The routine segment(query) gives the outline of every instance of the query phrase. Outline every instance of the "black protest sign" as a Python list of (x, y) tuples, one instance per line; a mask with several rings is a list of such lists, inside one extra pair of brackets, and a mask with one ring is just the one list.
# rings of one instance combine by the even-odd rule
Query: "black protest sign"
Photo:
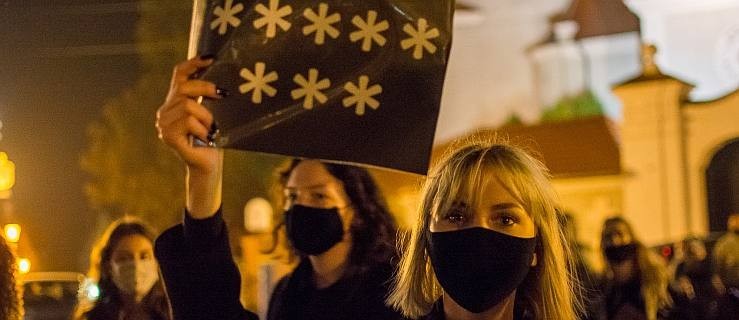
[(220, 131), (214, 142), (217, 146), (284, 155), (372, 165), (423, 174), (427, 171), (439, 109), (445, 72), (450, 50), (453, 7), (453, 0), (416, 1), (408, 0), (335, 0), (313, 1), (264, 0), (257, 1), (213, 0), (196, 3), (191, 46), (197, 46), (196, 55), (215, 55), (215, 62), (200, 76), (231, 93), (223, 99), (202, 102), (214, 113)]

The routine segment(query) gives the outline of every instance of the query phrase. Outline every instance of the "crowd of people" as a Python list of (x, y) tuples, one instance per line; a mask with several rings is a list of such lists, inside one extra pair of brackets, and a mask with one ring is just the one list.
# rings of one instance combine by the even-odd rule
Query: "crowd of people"
[[(727, 233), (710, 249), (698, 238), (687, 238), (681, 245), (684, 255), (669, 262), (641, 242), (628, 221), (616, 215), (603, 222), (600, 251), (605, 261), (605, 270), (597, 271), (585, 260), (572, 216), (561, 211), (545, 165), (524, 150), (508, 143), (479, 138), (459, 142), (430, 170), (423, 189), (415, 223), (410, 232), (400, 233), (373, 178), (364, 168), (306, 159), (291, 160), (280, 173), (279, 185), (284, 191), (284, 211), (275, 233), (284, 232), (299, 264), (273, 289), (267, 320), (298, 319), (425, 319), (429, 320), (486, 319), (738, 319), (739, 313), (739, 212), (730, 216)], [(176, 66), (168, 96), (157, 112), (158, 137), (178, 154), (187, 167), (186, 198), (182, 223), (157, 235), (141, 221), (127, 217), (112, 224), (100, 240), (91, 257), (90, 275), (98, 284), (101, 293), (96, 302), (78, 307), (75, 320), (257, 319), (256, 314), (244, 308), (240, 301), (241, 279), (228, 243), (228, 231), (222, 215), (223, 150), (192, 145), (192, 137), (208, 142), (216, 129), (211, 113), (196, 100), (200, 97), (220, 99), (222, 94), (213, 83), (192, 79), (192, 75), (211, 64), (213, 59), (194, 58)], [(14, 285), (12, 255), (0, 240), (1, 294), (0, 320), (19, 319), (20, 309)]]

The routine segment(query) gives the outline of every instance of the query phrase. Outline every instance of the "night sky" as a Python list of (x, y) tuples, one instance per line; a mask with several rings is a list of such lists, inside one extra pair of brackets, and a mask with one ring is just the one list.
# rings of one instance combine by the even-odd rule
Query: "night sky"
[(137, 18), (136, 2), (114, 1), (87, 1), (55, 0), (50, 7), (48, 1), (25, 0), (21, 1), (0, 1), (0, 117), (3, 124), (0, 151), (4, 151), (16, 165), (16, 182), (11, 200), (12, 212), (0, 209), (0, 223), (18, 222), (23, 226), (21, 250), (34, 250), (33, 271), (86, 271), (90, 246), (97, 230), (96, 219), (87, 205), (83, 190), (85, 175), (80, 168), (79, 158), (87, 143), (86, 126), (97, 118), (103, 105), (133, 83), (137, 77), (139, 63), (134, 48), (134, 29)]

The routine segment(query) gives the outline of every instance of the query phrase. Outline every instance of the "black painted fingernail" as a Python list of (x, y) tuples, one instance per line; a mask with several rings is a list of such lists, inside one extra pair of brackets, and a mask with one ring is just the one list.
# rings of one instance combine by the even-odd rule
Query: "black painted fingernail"
[(226, 97), (230, 96), (230, 92), (229, 90), (218, 87), (216, 89), (216, 94), (222, 97)]
[(216, 123), (214, 122), (213, 122), (210, 127), (208, 134), (209, 137), (213, 136), (218, 133), (219, 129)]
[(217, 137), (219, 133), (219, 129), (216, 123), (214, 122), (213, 122), (210, 127), (210, 129), (208, 133), (207, 138), (209, 145), (213, 146), (215, 138)]
[(200, 56), (200, 60), (209, 60), (214, 58), (216, 56), (213, 54), (204, 54)]

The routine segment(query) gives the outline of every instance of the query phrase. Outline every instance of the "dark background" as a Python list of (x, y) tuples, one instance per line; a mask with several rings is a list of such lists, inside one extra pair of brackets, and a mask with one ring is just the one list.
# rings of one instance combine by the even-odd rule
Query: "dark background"
[(16, 182), (12, 196), (0, 209), (0, 223), (18, 222), (23, 228), (21, 248), (35, 256), (32, 260), (32, 271), (69, 270), (86, 271), (88, 251), (100, 224), (86, 204), (83, 188), (85, 176), (79, 165), (80, 155), (86, 146), (86, 126), (97, 118), (103, 105), (135, 81), (139, 71), (139, 60), (134, 41), (134, 28), (138, 16), (137, 2), (65, 0), (45, 1), (0, 1), (0, 119), (3, 123), (0, 151), (4, 151), (16, 165)]

